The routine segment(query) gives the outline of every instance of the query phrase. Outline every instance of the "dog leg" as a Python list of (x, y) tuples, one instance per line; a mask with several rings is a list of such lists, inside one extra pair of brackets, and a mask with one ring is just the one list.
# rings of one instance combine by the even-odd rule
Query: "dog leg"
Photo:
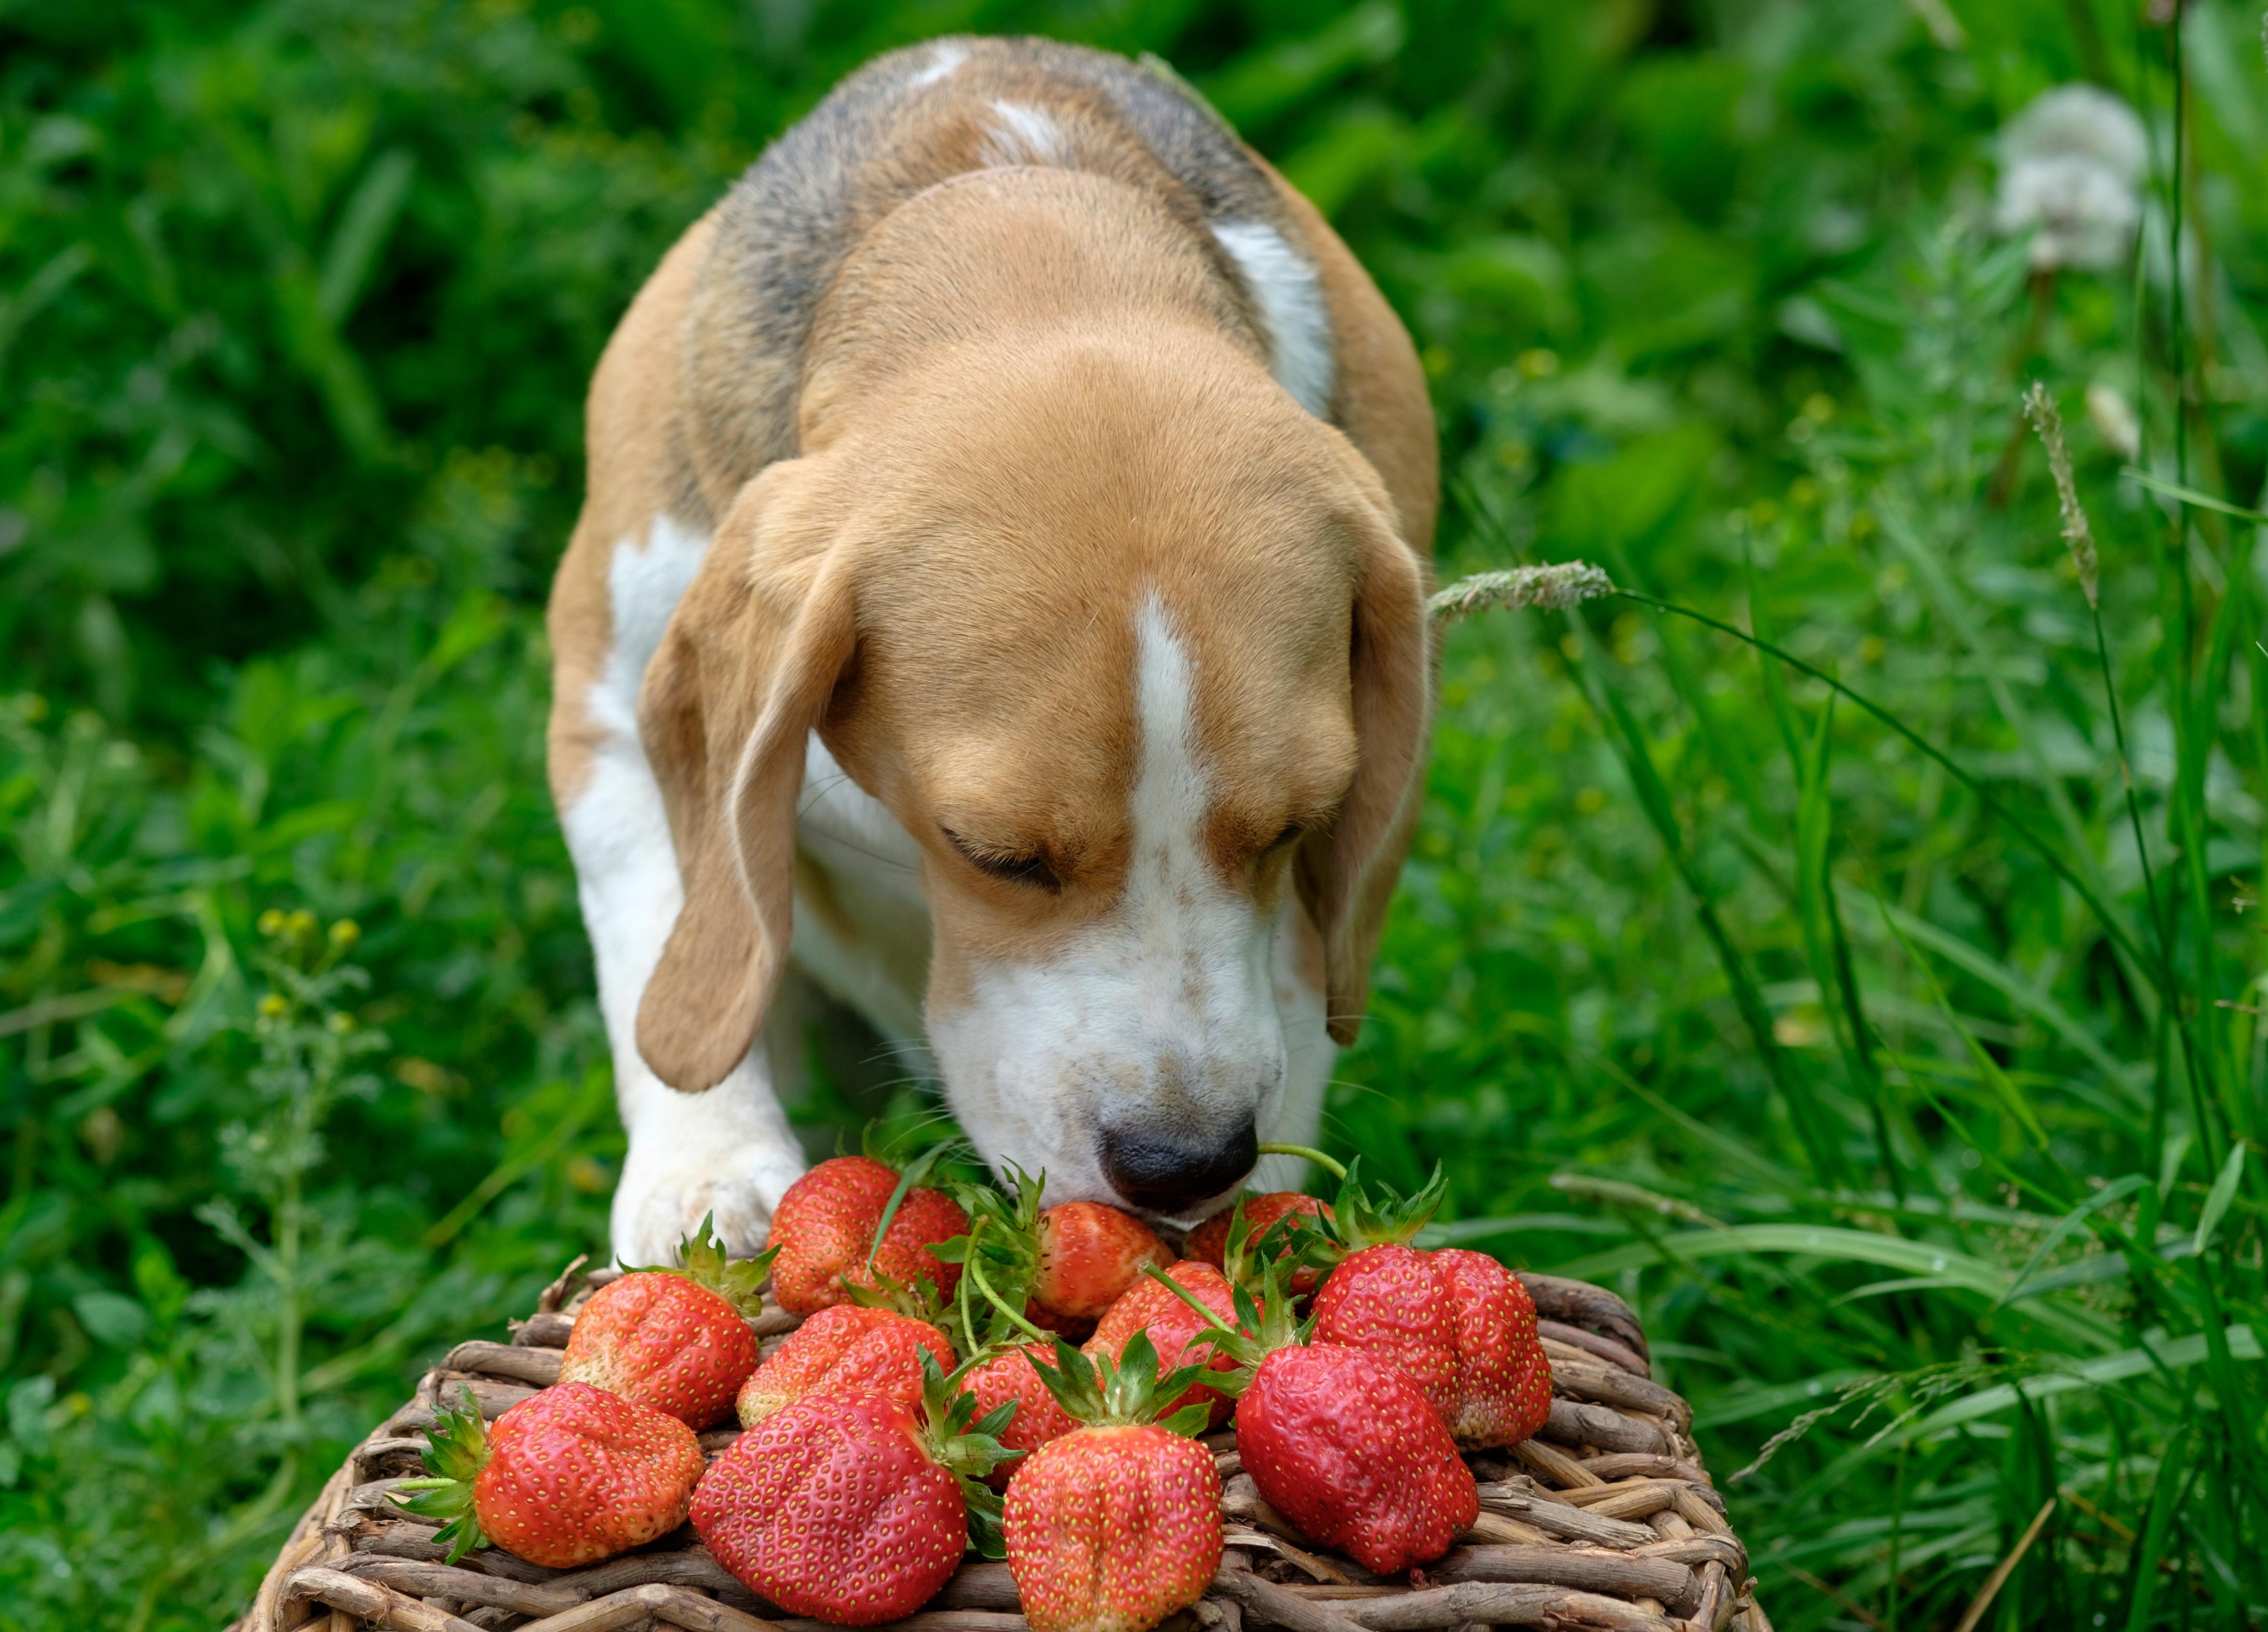
[(669, 618), (708, 542), (664, 520), (655, 522), (642, 549), (627, 541), (615, 546), (607, 575), (613, 633), (605, 665), (587, 689), (590, 755), (583, 787), (562, 814), (595, 963), (629, 1151), (610, 1216), (614, 1253), (625, 1265), (674, 1262), (679, 1242), (709, 1214), (730, 1252), (744, 1255), (762, 1247), (774, 1203), (806, 1165), (800, 1149), (781, 1111), (762, 1042), (726, 1078), (703, 1093), (683, 1093), (661, 1082), (644, 1062), (635, 1038), (638, 1005), (682, 904), (682, 890), (663, 799), (638, 738), (636, 712), (638, 686)]

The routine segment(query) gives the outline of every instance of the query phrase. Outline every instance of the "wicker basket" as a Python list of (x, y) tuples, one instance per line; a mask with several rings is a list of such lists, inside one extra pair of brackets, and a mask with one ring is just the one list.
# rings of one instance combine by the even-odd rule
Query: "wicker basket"
[[(1504, 1626), (1602, 1628), (1620, 1632), (1771, 1632), (1748, 1575), (1748, 1560), (1693, 1444), (1687, 1403), (1650, 1378), (1646, 1339), (1625, 1304), (1596, 1286), (1527, 1274), (1555, 1376), (1550, 1422), (1533, 1442), (1469, 1458), (1480, 1483), (1481, 1517), (1456, 1549), (1411, 1577), (1382, 1581), (1342, 1556), (1315, 1551), (1260, 1497), (1236, 1457), (1232, 1430), (1207, 1436), (1223, 1472), (1226, 1552), (1213, 1590), (1167, 1623), (1167, 1632), (1243, 1632), (1247, 1624), (1292, 1632), (1392, 1632)], [(385, 1496), (396, 1480), (414, 1474), (439, 1400), (458, 1402), (467, 1385), (489, 1418), (555, 1379), (576, 1310), (612, 1272), (581, 1273), (579, 1260), (546, 1293), (510, 1343), (461, 1342), (404, 1405), (357, 1446), (297, 1525), (235, 1632), (358, 1632), (372, 1625), (412, 1632), (599, 1632), (652, 1627), (696, 1632), (821, 1632), (821, 1622), (788, 1617), (747, 1590), (708, 1554), (687, 1526), (639, 1550), (568, 1572), (543, 1569), (490, 1547), (446, 1566), (431, 1525), (401, 1517)], [(968, 1562), (923, 1612), (895, 1624), (908, 1632), (1025, 1632), (1016, 1588), (1005, 1563)], [(753, 1324), (768, 1354), (799, 1320), (770, 1305)], [(724, 1427), (700, 1436), (712, 1458), (738, 1435)]]

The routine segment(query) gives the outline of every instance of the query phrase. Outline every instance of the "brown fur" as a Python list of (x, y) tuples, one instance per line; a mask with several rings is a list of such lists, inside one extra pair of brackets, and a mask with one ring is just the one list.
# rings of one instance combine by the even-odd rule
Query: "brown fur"
[[(555, 588), (552, 781), (563, 809), (578, 795), (598, 735), (584, 698), (607, 660), (608, 558), (660, 514), (716, 532), (645, 680), (639, 727), (666, 805), (687, 901), (638, 1013), (638, 1047), (661, 1079), (688, 1090), (715, 1084), (747, 1052), (785, 956), (792, 897), (795, 800), (811, 730), (923, 847), (937, 946), (931, 1003), (955, 1002), (969, 954), (1030, 952), (1110, 905), (1124, 873), (1136, 726), (1127, 690), (1132, 605), (1149, 588), (1174, 611), (1198, 673), (1197, 733), (1218, 796), (1205, 836), (1219, 876), (1265, 901), (1292, 875), (1314, 921), (1334, 1037), (1350, 1039), (1421, 778), (1432, 677), (1423, 605), (1436, 501), (1432, 422), (1410, 342), (1361, 268), (1307, 203), (1264, 166), (1190, 181), (1157, 154), (1185, 134), (1161, 102), (1147, 143), (1129, 129), (1119, 82), (1053, 48), (972, 41), (970, 62), (937, 84), (908, 92), (902, 53), (849, 82), (822, 158), (845, 170), (828, 255), (765, 259), (750, 234), (782, 210), (730, 200), (687, 232), (635, 302), (600, 364), (590, 404), (591, 492)], [(1207, 191), (1258, 187), (1271, 223), (1316, 263), (1337, 349), (1329, 426), (1307, 416), (1270, 379), (1255, 303), (1208, 230)], [(1072, 144), (1078, 168), (979, 168), (993, 99), (1042, 106)], [(968, 861), (968, 848), (1042, 855), (1062, 881), (1054, 892), (989, 877)], [(799, 344), (787, 345), (758, 273), (806, 314)], [(833, 151), (880, 130), (888, 141), (862, 165)]]

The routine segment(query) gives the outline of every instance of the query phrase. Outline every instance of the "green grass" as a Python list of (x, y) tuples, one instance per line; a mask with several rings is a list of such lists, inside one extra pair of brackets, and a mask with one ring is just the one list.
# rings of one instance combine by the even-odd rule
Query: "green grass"
[[(1447, 1236), (1618, 1287), (1641, 1309), (1786, 1628), (1952, 1626), (2045, 1508), (1985, 1627), (2241, 1627), (2267, 1619), (2267, 1049), (2260, 930), (2268, 700), (2257, 518), (2267, 468), (2268, 95), (2257, 10), (2196, 0), (2175, 33), (2106, 0), (1813, 0), (1812, 4), (917, 0), (888, 7), (694, 0), (288, 0), (138, 7), (0, 3), (0, 1627), (197, 1628), (226, 1619), (326, 1469), (446, 1343), (522, 1309), (567, 1255), (599, 1246), (620, 1143), (571, 881), (541, 783), (541, 596), (579, 490), (580, 393), (608, 326), (659, 252), (778, 128), (873, 51), (947, 28), (1035, 29), (1167, 55), (1330, 213), (1418, 335), (1444, 428), (1444, 572), (1588, 558), (1644, 597), (1476, 618), (1450, 634), (1430, 798), (1379, 967), (1373, 1022), (1344, 1065), (1327, 1136), (1408, 1182), (1447, 1164)], [(2124, 270), (2028, 281), (2024, 246), (1990, 232), (1995, 131), (2045, 86), (2086, 77), (2135, 102), (2153, 135), (2144, 248)], [(2035, 377), (2060, 405), (2102, 564), (2099, 625), (2064, 548), (2045, 460), (2016, 408)], [(875, 1108), (912, 1118), (923, 1104), (832, 1033), (797, 1119), (817, 1150)], [(2140, 417), (2142, 485), (2081, 408), (2089, 385), (2116, 389)], [(2014, 437), (2009, 503), (1988, 497)]]

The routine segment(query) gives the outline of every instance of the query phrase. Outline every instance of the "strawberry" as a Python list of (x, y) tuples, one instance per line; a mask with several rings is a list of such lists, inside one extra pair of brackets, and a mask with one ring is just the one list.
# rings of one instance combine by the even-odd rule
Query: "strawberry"
[(1390, 1577), (1442, 1555), (1478, 1517), (1477, 1485), (1428, 1400), (1395, 1368), (1359, 1349), (1318, 1345), (1281, 1348), (1263, 1358), (1241, 1398), (1237, 1418), (1237, 1452), (1262, 1496), (1302, 1532), (1326, 1546), (1344, 1552), (1376, 1574)]
[[(969, 1220), (953, 1199), (941, 1191), (902, 1183), (900, 1173), (868, 1156), (843, 1156), (821, 1162), (790, 1186), (774, 1211), (766, 1250), (777, 1254), (771, 1266), (774, 1293), (784, 1310), (804, 1316), (851, 1300), (851, 1287), (875, 1288), (880, 1280), (905, 1283), (931, 1279), (941, 1296), (949, 1296), (959, 1275), (958, 1267), (942, 1261), (925, 1248), (968, 1231)], [(926, 1166), (918, 1163), (907, 1177), (918, 1178)], [(887, 1213), (889, 1225), (876, 1244)], [(902, 1187), (895, 1214), (888, 1209)]]
[[(1274, 1192), (1241, 1197), (1235, 1205), (1205, 1220), (1187, 1236), (1183, 1249), (1185, 1257), (1225, 1268), (1229, 1232), (1237, 1205), (1241, 1207), (1251, 1238), (1256, 1240), (1271, 1226), (1288, 1217), (1330, 1219), (1334, 1212), (1329, 1203), (1299, 1192)], [(1302, 1266), (1293, 1276), (1290, 1287), (1295, 1296), (1305, 1297), (1312, 1292), (1320, 1276), (1315, 1268)]]
[(1206, 1409), (1193, 1404), (1159, 1423), (1160, 1399), (1180, 1393), (1199, 1368), (1190, 1367), (1160, 1379), (1156, 1352), (1138, 1331), (1128, 1341), (1122, 1366), (1104, 1356), (1092, 1364), (1066, 1343), (1057, 1344), (1056, 1365), (1038, 1370), (1062, 1412), (1086, 1424), (1050, 1441), (1015, 1467), (1005, 1503), (1004, 1530), (1008, 1560), (1031, 1632), (1143, 1632), (1197, 1599), (1211, 1583), (1222, 1556), (1221, 1487), (1213, 1455), (1189, 1437), (1205, 1426)]
[(887, 1309), (842, 1304), (821, 1310), (791, 1334), (741, 1385), (736, 1401), (739, 1421), (747, 1429), (797, 1399), (828, 1393), (872, 1393), (915, 1405), (923, 1396), (923, 1372), (917, 1354), (926, 1349), (945, 1367), (954, 1364), (953, 1350), (944, 1333), (928, 1322)]
[(490, 1429), (484, 1426), (468, 1389), (466, 1411), (442, 1411), (423, 1459), (431, 1476), (403, 1481), (390, 1494), (404, 1511), (448, 1520), (435, 1539), (449, 1546), (448, 1562), (491, 1542), (530, 1562), (557, 1570), (571, 1569), (653, 1540), (683, 1523), (704, 1461), (695, 1432), (676, 1416), (585, 1384), (570, 1381), (548, 1387), (503, 1413)]
[[(1049, 1344), (1035, 1342), (1000, 1349), (976, 1360), (963, 1371), (961, 1389), (976, 1401), (976, 1412), (982, 1416), (1012, 1400), (1017, 1408), (997, 1437), (1011, 1451), (1027, 1454), (1079, 1426), (1057, 1402), (1034, 1363), (1048, 1358), (1052, 1351)], [(998, 1488), (1006, 1487), (1009, 1469), (1003, 1467), (987, 1477)]]
[(1521, 1283), (1492, 1258), (1463, 1249), (1425, 1250), (1384, 1243), (1355, 1252), (1334, 1270), (1315, 1299), (1314, 1342), (1361, 1349), (1397, 1365), (1425, 1393), (1459, 1444), (1475, 1447), (1507, 1445), (1527, 1438), (1541, 1429), (1550, 1412), (1550, 1367), (1540, 1342), (1535, 1303)]
[(902, 1618), (932, 1597), (954, 1571), (976, 1527), (998, 1512), (998, 1498), (976, 1481), (1007, 1455), (994, 1437), (1006, 1418), (1005, 1409), (971, 1423), (975, 1402), (921, 1349), (925, 1389), (919, 1407), (872, 1394), (805, 1397), (784, 1406), (741, 1435), (703, 1477), (691, 1505), (692, 1523), (709, 1551), (751, 1590), (790, 1613), (844, 1625), (866, 1625)]
[(1189, 1300), (1207, 1329), (1192, 1342), (1208, 1342), (1238, 1365), (1216, 1386), (1237, 1395), (1237, 1446), (1241, 1460), (1263, 1497), (1304, 1533), (1387, 1577), (1440, 1557), (1478, 1516), (1476, 1483), (1430, 1400), (1394, 1364), (1365, 1350), (1307, 1342), (1314, 1321), (1295, 1324), (1282, 1265), (1264, 1268), (1259, 1301), (1240, 1286), (1234, 1296), (1242, 1332)]
[(573, 1324), (561, 1367), (560, 1381), (589, 1384), (633, 1401), (667, 1412), (697, 1431), (718, 1421), (757, 1363), (758, 1345), (744, 1315), (756, 1312), (767, 1259), (728, 1262), (705, 1217), (696, 1237), (681, 1245), (682, 1269), (635, 1269), (593, 1293)]
[(1100, 1202), (1076, 1201), (1049, 1208), (1038, 1217), (1035, 1271), (1028, 1292), (1037, 1322), (1059, 1328), (1062, 1322), (1094, 1321), (1101, 1317), (1140, 1276), (1145, 1264), (1167, 1265), (1174, 1259), (1158, 1235), (1137, 1217)]
[[(1108, 1355), (1123, 1366), (1127, 1343), (1137, 1333), (1146, 1332), (1162, 1366), (1179, 1366), (1189, 1340), (1205, 1328), (1205, 1319), (1183, 1300), (1182, 1293), (1200, 1301), (1215, 1316), (1234, 1319), (1236, 1312), (1232, 1287), (1220, 1271), (1209, 1265), (1183, 1260), (1161, 1272), (1152, 1267), (1106, 1312), (1082, 1351), (1090, 1357)], [(1226, 1420), (1232, 1408), (1230, 1400), (1209, 1386), (1196, 1386), (1174, 1404), (1178, 1407), (1202, 1401), (1210, 1407), (1214, 1426)], [(1211, 1370), (1226, 1372), (1234, 1369), (1235, 1361), (1217, 1353), (1209, 1363)]]
[(1363, 1348), (1392, 1360), (1428, 1396), (1459, 1443), (1472, 1447), (1509, 1445), (1534, 1435), (1548, 1417), (1551, 1372), (1541, 1344), (1533, 1300), (1515, 1277), (1486, 1255), (1460, 1249), (1421, 1250), (1406, 1244), (1430, 1219), (1447, 1187), (1440, 1166), (1416, 1196), (1405, 1200), (1383, 1187), (1374, 1195), (1361, 1183), (1359, 1158), (1341, 1173), (1342, 1187), (1333, 1215), (1301, 1235), (1296, 1256), (1301, 1264), (1329, 1268), (1329, 1277), (1314, 1298), (1315, 1342)]

